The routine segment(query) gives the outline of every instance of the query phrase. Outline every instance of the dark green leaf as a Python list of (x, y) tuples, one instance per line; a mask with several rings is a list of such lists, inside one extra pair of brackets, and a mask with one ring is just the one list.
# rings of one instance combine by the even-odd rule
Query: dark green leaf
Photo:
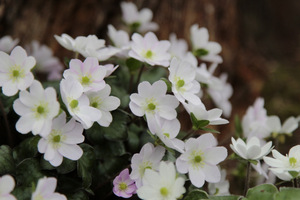
[(83, 150), (84, 153), (83, 153), (82, 157), (78, 160), (77, 165), (77, 170), (78, 176), (82, 178), (83, 182), (83, 187), (85, 188), (89, 188), (92, 182), (93, 168), (95, 165), (95, 159), (96, 161), (94, 150), (90, 145), (86, 144), (81, 144), (80, 146)]
[(202, 129), (209, 124), (210, 121), (208, 120), (198, 120), (194, 114), (194, 113), (191, 112), (190, 115), (194, 131), (195, 130), (197, 130)]
[(30, 137), (21, 142), (13, 151), (13, 154), (14, 158), (16, 161), (18, 163), (27, 158), (35, 157), (36, 156), (38, 152), (37, 147), (37, 145), (40, 139), (40, 136), (33, 136), (35, 137)]
[(9, 173), (13, 173), (15, 170), (15, 165), (11, 148), (9, 146), (3, 145), (1, 146), (0, 147), (0, 175), (1, 175)]
[(137, 60), (133, 58), (130, 58), (126, 60), (126, 64), (130, 72), (133, 73), (137, 71), (137, 70), (141, 68), (143, 63), (138, 60)]
[(64, 158), (62, 163), (61, 165), (57, 167), (57, 172), (60, 174), (66, 174), (71, 172), (75, 170), (76, 168), (76, 161), (73, 161), (69, 159), (65, 158)]
[(280, 188), (280, 192), (276, 194), (274, 200), (299, 200), (300, 198), (300, 189), (298, 188), (282, 187)]
[(196, 56), (201, 57), (206, 55), (210, 53), (209, 52), (207, 49), (201, 48), (199, 49), (197, 49), (193, 51), (193, 54)]
[(89, 200), (88, 194), (84, 191), (82, 190), (75, 190), (77, 191), (73, 191), (75, 192), (67, 196), (68, 198), (68, 200)]
[(295, 171), (288, 171), (290, 175), (294, 178), (296, 178), (299, 174), (299, 172)]
[(16, 171), (16, 178), (18, 183), (23, 185), (24, 186), (30, 187), (33, 185), (35, 185), (40, 178), (44, 177), (44, 175), (41, 171), (41, 169), (38, 160), (34, 158), (28, 158), (24, 160), (17, 166)]
[(198, 200), (205, 199), (209, 199), (208, 195), (205, 191), (198, 189), (194, 189), (196, 190), (193, 190), (190, 192), (188, 194), (184, 199), (185, 200)]
[(22, 186), (20, 187), (15, 187), (12, 193), (18, 200), (27, 200), (31, 199), (32, 191), (32, 187), (26, 187)]
[(231, 195), (229, 196), (210, 196), (209, 199), (214, 200), (238, 200), (242, 197), (241, 196)]

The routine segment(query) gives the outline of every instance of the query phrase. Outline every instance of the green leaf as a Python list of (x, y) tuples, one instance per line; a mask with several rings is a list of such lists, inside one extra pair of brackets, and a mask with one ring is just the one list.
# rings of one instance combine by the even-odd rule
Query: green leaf
[(218, 133), (219, 135), (220, 132), (216, 130), (209, 128), (203, 127), (199, 129), (212, 133)]
[(16, 168), (14, 161), (12, 151), (10, 147), (6, 145), (2, 145), (1, 147), (0, 145), (0, 175), (9, 173), (13, 173), (15, 170), (15, 166)]
[(32, 191), (32, 187), (26, 187), (22, 186), (20, 187), (15, 187), (12, 193), (18, 200), (26, 200), (31, 199)]
[(172, 84), (168, 79), (164, 78), (160, 78), (160, 80), (162, 80), (166, 83), (167, 87), (167, 91), (170, 92), (172, 91)]
[(243, 133), (243, 131), (242, 127), (241, 122), (238, 115), (235, 115), (234, 120), (235, 129), (236, 133), (236, 137), (238, 138), (242, 137)]
[(132, 152), (137, 152), (139, 151), (139, 147), (140, 143), (139, 135), (144, 129), (143, 127), (139, 126), (135, 125), (137, 124), (132, 123), (129, 127), (128, 130), (128, 141), (129, 151)]
[(246, 196), (249, 200), (272, 200), (274, 195), (278, 192), (277, 188), (274, 185), (270, 184), (262, 184), (249, 189)]
[(128, 136), (127, 129), (127, 124), (128, 116), (122, 112), (118, 111), (114, 111), (113, 113), (112, 111), (113, 119), (113, 120), (109, 127), (100, 127), (99, 130), (99, 134), (104, 134), (104, 137), (109, 140), (115, 141), (120, 140), (126, 140)]
[(205, 199), (209, 199), (208, 195), (205, 191), (198, 189), (194, 189), (196, 190), (193, 190), (190, 192), (188, 194), (184, 199), (185, 200), (198, 200)]
[(138, 60), (137, 60), (133, 58), (130, 58), (126, 60), (126, 64), (130, 72), (133, 73), (137, 71), (137, 70), (141, 68), (143, 63)]
[(40, 139), (40, 136), (33, 136), (35, 137), (30, 137), (24, 140), (13, 150), (13, 154), (14, 158), (15, 159), (17, 163), (19, 163), (23, 160), (27, 158), (31, 158), (36, 156), (38, 152), (37, 147), (37, 145)]
[(80, 146), (83, 150), (84, 153), (83, 153), (82, 157), (78, 160), (77, 165), (77, 170), (78, 176), (82, 178), (83, 182), (82, 184), (84, 188), (89, 188), (92, 182), (93, 168), (95, 165), (95, 159), (96, 161), (94, 150), (90, 145), (86, 144), (81, 144)]
[(249, 162), (255, 165), (257, 165), (258, 161), (256, 160), (248, 160)]
[(241, 196), (231, 195), (229, 196), (210, 196), (209, 199), (212, 200), (238, 200), (242, 197)]
[(208, 120), (198, 120), (194, 114), (194, 113), (191, 112), (190, 115), (194, 131), (195, 130), (203, 129), (204, 130), (203, 128), (208, 125), (210, 121)]
[(290, 175), (294, 178), (296, 178), (299, 174), (299, 172), (295, 171), (288, 171)]
[(67, 199), (70, 200), (89, 200), (88, 194), (82, 190), (77, 190), (72, 194), (67, 196)]
[(34, 158), (28, 158), (24, 160), (17, 166), (16, 171), (16, 177), (17, 181), (16, 182), (24, 186), (31, 187), (31, 186), (36, 184), (38, 180), (39, 179), (45, 176), (41, 171), (41, 169), (38, 160)]
[(281, 188), (279, 193), (275, 194), (275, 196), (274, 200), (299, 200), (300, 198), (300, 189), (298, 188), (282, 187)]
[(199, 49), (197, 49), (193, 51), (193, 54), (196, 56), (201, 57), (206, 55), (210, 53), (209, 52), (207, 49), (201, 48)]
[(65, 158), (64, 158), (62, 163), (61, 165), (57, 167), (57, 172), (60, 174), (66, 174), (71, 172), (75, 170), (76, 168), (76, 161), (73, 161), (69, 159)]

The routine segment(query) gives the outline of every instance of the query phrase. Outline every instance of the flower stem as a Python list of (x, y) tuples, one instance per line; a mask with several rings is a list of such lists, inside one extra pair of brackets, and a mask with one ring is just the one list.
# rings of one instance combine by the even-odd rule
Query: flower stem
[(246, 196), (247, 192), (249, 187), (250, 179), (251, 165), (249, 161), (248, 160), (247, 165), (246, 177), (244, 191), (244, 196)]
[[(143, 66), (141, 67), (136, 81), (135, 88), (133, 88), (137, 90), (137, 87), (140, 81), (143, 70), (144, 72), (145, 65), (141, 65)], [(134, 91), (133, 90), (133, 92), (134, 92)]]

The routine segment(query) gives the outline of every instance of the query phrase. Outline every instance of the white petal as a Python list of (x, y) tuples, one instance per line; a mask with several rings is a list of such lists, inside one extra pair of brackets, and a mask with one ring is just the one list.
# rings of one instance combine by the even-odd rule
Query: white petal
[(25, 134), (31, 131), (33, 126), (34, 120), (34, 118), (32, 114), (28, 114), (23, 116), (17, 121), (16, 126), (17, 131), (23, 134)]
[(203, 170), (204, 175), (205, 173), (205, 179), (207, 182), (216, 183), (220, 181), (221, 177), (221, 175), (220, 171), (216, 165), (204, 165)]
[(13, 178), (9, 175), (5, 175), (1, 177), (0, 178), (0, 195), (4, 195), (8, 194), (13, 190), (15, 186), (15, 182)]
[(60, 154), (61, 153), (63, 156), (72, 160), (77, 160), (82, 156), (83, 152), (83, 150), (77, 145), (71, 145), (66, 144), (62, 145), (58, 150)]
[(205, 175), (203, 171), (199, 169), (195, 169), (191, 166), (190, 168), (189, 166), (189, 177), (193, 185), (197, 187), (202, 187), (204, 185), (205, 179)]

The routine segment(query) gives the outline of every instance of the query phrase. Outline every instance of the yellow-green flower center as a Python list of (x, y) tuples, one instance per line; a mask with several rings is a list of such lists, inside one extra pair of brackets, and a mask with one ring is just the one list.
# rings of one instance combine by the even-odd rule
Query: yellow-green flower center
[(45, 108), (43, 106), (39, 106), (37, 107), (37, 111), (39, 114), (43, 114), (45, 112)]
[(144, 161), (139, 167), (139, 172), (141, 177), (143, 177), (144, 173), (145, 173), (146, 169), (152, 169), (152, 163), (148, 161)]
[(17, 70), (13, 70), (12, 73), (13, 77), (18, 78), (20, 74), (21, 73)]
[(170, 134), (168, 133), (163, 133), (163, 135), (165, 135), (168, 139), (170, 136)]
[(177, 81), (176, 86), (179, 88), (183, 87), (185, 83), (185, 81), (181, 79)]
[(90, 82), (91, 81), (89, 77), (85, 76), (83, 76), (81, 80), (81, 83), (84, 85), (88, 85)]
[(125, 182), (121, 182), (119, 185), (119, 190), (123, 191), (127, 189), (128, 187), (126, 183)]
[(70, 103), (69, 106), (73, 109), (77, 107), (78, 105), (78, 100), (73, 99)]
[(152, 58), (153, 54), (154, 53), (150, 50), (149, 50), (145, 53), (145, 57), (149, 59)]
[(162, 187), (160, 190), (161, 195), (165, 197), (168, 196), (169, 191), (168, 190), (166, 187)]
[(25, 77), (25, 74), (23, 69), (18, 65), (15, 65), (11, 67), (10, 72), (10, 77), (13, 81), (17, 81), (20, 77), (21, 78)]
[(292, 167), (296, 167), (295, 166), (297, 162), (297, 159), (293, 157), (291, 157), (290, 159), (289, 157), (289, 162)]
[(60, 135), (55, 135), (57, 136), (54, 136), (52, 140), (54, 141), (52, 142), (59, 143), (61, 139)]
[(202, 160), (201, 156), (198, 155), (194, 157), (194, 162), (196, 163), (200, 163)]
[(92, 107), (97, 108), (98, 106), (98, 102), (93, 102), (91, 105)]
[(154, 111), (156, 107), (153, 103), (149, 103), (148, 105), (148, 109), (153, 111), (153, 109)]

